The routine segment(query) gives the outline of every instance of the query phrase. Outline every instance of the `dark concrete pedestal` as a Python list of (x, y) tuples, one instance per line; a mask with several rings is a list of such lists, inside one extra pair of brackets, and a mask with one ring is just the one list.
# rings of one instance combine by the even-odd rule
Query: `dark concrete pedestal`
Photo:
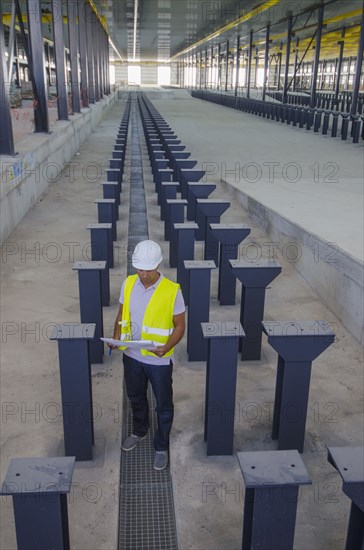
[(242, 260), (229, 260), (232, 271), (242, 284), (240, 321), (244, 329), (246, 336), (242, 350), (242, 360), (260, 360), (261, 354), (262, 323), (264, 312), (265, 292), (268, 285), (278, 276), (281, 271), (281, 267), (279, 263), (275, 261), (269, 262), (265, 261), (253, 262)]
[(203, 335), (208, 344), (206, 371), (205, 402), (205, 419), (204, 438), (207, 443), (207, 455), (233, 455), (233, 450), (236, 385), (239, 338), (243, 337), (244, 333), (240, 323), (234, 322), (201, 323)]
[(0, 494), (5, 495), (12, 495), (13, 503), (17, 545), (18, 550), (70, 550), (67, 495), (71, 491), (73, 472), (75, 464), (75, 457), (12, 458)]
[(94, 339), (95, 333), (95, 324), (67, 323), (55, 326), (49, 340), (56, 340), (58, 344), (59, 363), (62, 399), (62, 410), (64, 434), (64, 448), (66, 456), (75, 456), (78, 461), (92, 460), (93, 456), (94, 433), (93, 418), (92, 384), (90, 354), (90, 340)]
[(278, 439), (278, 449), (296, 449), (303, 453), (306, 421), (312, 361), (334, 342), (335, 336), (330, 326), (325, 321), (265, 321), (262, 328), (268, 337), (268, 343), (278, 352), (278, 360), (272, 433), (272, 439)]
[(238, 249), (239, 245), (250, 233), (252, 230), (243, 224), (210, 224), (210, 229), (213, 236), (220, 244), (219, 266), (218, 298), (221, 305), (234, 305), (236, 293), (236, 278), (230, 267), (229, 262), (230, 259), (238, 259)]
[(343, 481), (343, 492), (351, 499), (351, 506), (346, 541), (345, 550), (363, 550), (364, 546), (364, 449), (362, 445), (361, 447), (328, 447), (328, 460), (336, 469), (339, 473)]
[(303, 463), (297, 451), (264, 451), (255, 452), (239, 452), (237, 456), (244, 480), (245, 486), (244, 512), (242, 546), (242, 550), (293, 550), (297, 507), (300, 485), (311, 485), (311, 480)]

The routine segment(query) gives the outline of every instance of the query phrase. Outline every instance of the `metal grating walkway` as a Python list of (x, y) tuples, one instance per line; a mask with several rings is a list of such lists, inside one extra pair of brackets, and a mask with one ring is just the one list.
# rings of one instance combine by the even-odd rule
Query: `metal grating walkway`
[[(119, 535), (119, 550), (178, 550), (172, 483), (169, 466), (164, 471), (158, 472), (153, 469), (154, 452), (153, 443), (153, 436), (157, 426), (156, 416), (152, 410), (156, 407), (154, 398), (149, 385), (148, 398), (150, 405), (150, 428), (147, 438), (138, 445), (133, 451), (126, 453), (122, 451), (121, 460), (120, 490)], [(128, 240), (128, 274), (132, 273), (131, 256), (135, 245), (140, 241), (148, 238), (148, 227), (146, 203), (144, 187), (142, 158), (139, 138), (140, 122), (140, 117), (136, 100), (137, 96), (133, 94), (131, 110), (131, 158), (130, 191), (129, 231)], [(122, 439), (132, 432), (132, 413), (124, 387)]]

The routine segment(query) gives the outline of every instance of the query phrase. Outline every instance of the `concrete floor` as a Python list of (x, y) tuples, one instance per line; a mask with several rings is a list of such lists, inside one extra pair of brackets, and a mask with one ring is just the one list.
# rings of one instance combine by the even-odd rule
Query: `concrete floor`
[[(60, 179), (31, 211), (3, 246), (1, 296), (2, 333), (1, 362), (2, 423), (1, 428), (1, 480), (5, 474), (10, 458), (24, 456), (55, 456), (61, 452), (62, 428), (57, 345), (48, 341), (50, 327), (57, 322), (79, 321), (77, 274), (72, 271), (73, 260), (87, 259), (89, 236), (85, 226), (97, 220), (95, 200), (101, 197), (98, 170), (89, 163), (100, 164), (104, 175), (123, 108), (123, 104), (116, 104), (73, 160), (80, 163), (72, 177), (66, 167)], [(363, 440), (363, 349), (320, 300), (315, 292), (278, 251), (276, 256), (284, 269), (266, 293), (265, 320), (291, 320), (323, 319), (333, 324), (337, 340), (313, 364), (303, 460), (314, 484), (301, 489), (298, 506), (295, 543), (295, 550), (341, 550), (344, 546), (350, 501), (341, 491), (341, 478), (327, 462), (327, 446), (361, 445)], [(175, 418), (171, 441), (171, 461), (180, 550), (239, 550), (241, 543), (244, 485), (236, 457), (207, 457), (203, 436), (205, 364), (187, 362), (186, 337), (177, 349), (174, 376)], [(179, 91), (161, 98), (151, 92), (152, 101), (199, 162), (253, 162), (305, 162), (315, 150), (320, 163), (338, 162), (346, 179), (351, 177), (355, 191), (360, 152), (346, 144), (330, 145), (316, 135), (313, 149), (300, 133), (300, 154), (293, 156), (292, 151), (297, 151), (298, 137), (293, 141), (291, 129), (282, 128), (281, 138), (290, 150), (285, 155), (282, 140), (278, 149), (268, 131), (269, 123), (249, 115), (244, 116), (244, 132), (231, 120), (237, 118), (236, 112), (195, 101)], [(102, 364), (92, 366), (94, 401), (98, 406), (95, 427), (96, 459), (93, 464), (77, 463), (69, 506), (71, 545), (74, 550), (116, 549), (122, 384), (121, 355), (115, 353)], [(263, 338), (263, 353), (261, 362), (238, 362), (234, 452), (276, 449), (270, 437), (277, 355)], [(111, 272), (111, 306), (104, 309), (104, 332), (110, 334), (116, 313), (120, 284), (126, 273), (128, 205), (128, 181), (124, 178), (115, 267)], [(236, 199), (232, 186), (222, 183), (220, 170), (208, 178), (219, 183), (214, 197), (231, 197), (231, 206), (223, 217), (224, 222), (244, 222), (253, 229), (247, 242), (260, 243), (263, 254), (269, 254), (269, 238), (251, 219)], [(144, 142), (142, 146), (150, 238), (160, 241), (164, 255), (163, 274), (175, 279), (175, 270), (168, 267), (168, 246), (164, 239)], [(220, 307), (217, 301), (217, 271), (212, 274), (211, 320), (239, 320), (240, 284), (237, 285), (237, 305)], [(7, 497), (2, 503), (0, 547), (8, 550), (16, 548), (11, 501)], [(330, 213), (319, 212), (325, 219), (321, 228), (330, 240), (336, 240), (335, 228), (347, 208)], [(358, 225), (353, 224), (346, 238), (356, 250), (360, 247)], [(203, 257), (202, 243), (196, 243), (196, 260)], [(306, 183), (303, 179), (298, 193), (305, 192)], [(241, 141), (232, 138), (239, 132)]]

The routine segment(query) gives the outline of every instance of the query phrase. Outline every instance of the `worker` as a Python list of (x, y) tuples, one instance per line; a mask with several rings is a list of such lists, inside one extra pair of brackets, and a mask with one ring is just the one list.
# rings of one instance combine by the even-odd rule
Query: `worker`
[(174, 412), (172, 384), (173, 356), (174, 348), (183, 337), (185, 330), (185, 305), (179, 285), (164, 277), (159, 270), (162, 259), (162, 252), (158, 243), (147, 239), (137, 244), (132, 256), (132, 264), (137, 273), (126, 278), (121, 286), (119, 311), (115, 322), (114, 339), (137, 340), (151, 340), (156, 343), (155, 347), (147, 349), (141, 348), (121, 347), (123, 351), (124, 376), (127, 393), (132, 409), (132, 432), (122, 443), (122, 450), (131, 452), (147, 435), (149, 427), (149, 406), (147, 396), (148, 380), (155, 396), (158, 427), (154, 437), (154, 470), (163, 470), (168, 464), (169, 437), (172, 425)]

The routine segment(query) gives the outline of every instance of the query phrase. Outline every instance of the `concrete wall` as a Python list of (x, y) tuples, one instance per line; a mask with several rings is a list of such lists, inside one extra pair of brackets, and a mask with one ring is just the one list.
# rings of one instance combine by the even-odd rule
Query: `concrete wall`
[(57, 121), (51, 130), (51, 134), (31, 134), (16, 144), (17, 155), (13, 157), (0, 156), (0, 172), (1, 176), (0, 199), (0, 245), (5, 241), (27, 213), (52, 183), (56, 181), (63, 168), (74, 156), (95, 127), (114, 103), (118, 95), (114, 92), (99, 102), (83, 110), (80, 114), (72, 115), (69, 121)]
[(289, 221), (239, 190), (235, 189), (234, 193), (239, 202), (248, 210), (251, 217), (270, 237), (274, 245), (278, 246), (286, 259), (292, 263), (297, 270), (348, 330), (360, 343), (364, 344), (364, 327), (363, 323), (364, 309), (364, 289), (363, 266), (362, 262), (339, 248), (333, 243), (329, 243)]
[(157, 63), (154, 65), (149, 64), (147, 65), (141, 65), (141, 85), (157, 85), (158, 79), (158, 65)]

